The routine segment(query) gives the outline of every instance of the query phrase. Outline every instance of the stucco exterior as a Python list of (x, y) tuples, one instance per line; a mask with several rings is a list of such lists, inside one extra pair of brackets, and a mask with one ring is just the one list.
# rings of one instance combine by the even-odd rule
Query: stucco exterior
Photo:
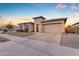
[[(70, 27), (73, 28), (75, 33), (79, 33), (79, 22), (78, 22), (74, 24)], [(70, 30), (71, 30), (71, 29), (70, 28)]]
[(65, 28), (64, 25), (66, 21), (67, 18), (60, 18), (47, 20), (45, 18), (41, 17), (38, 17), (34, 18), (35, 23), (34, 21), (34, 32), (42, 32), (55, 33), (53, 32), (60, 33), (64, 33), (65, 32)]
[(51, 19), (47, 19), (41, 16), (37, 17), (32, 18), (34, 19), (34, 23), (22, 23), (18, 25), (20, 25), (20, 29), (24, 30), (24, 29), (28, 28), (28, 32), (34, 31), (34, 32), (47, 33), (64, 33), (65, 32), (65, 28), (64, 25), (66, 22), (67, 18), (61, 18)]
[(33, 32), (34, 30), (34, 23), (30, 22), (26, 22), (28, 23), (20, 23), (19, 25), (20, 29), (24, 31), (27, 30), (29, 32)]

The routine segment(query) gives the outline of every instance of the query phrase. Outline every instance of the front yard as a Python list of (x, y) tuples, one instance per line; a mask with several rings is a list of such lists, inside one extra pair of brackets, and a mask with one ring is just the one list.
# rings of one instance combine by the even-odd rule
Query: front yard
[[(36, 34), (35, 36), (34, 33), (31, 32), (29, 33), (29, 32), (12, 32), (8, 34), (15, 35), (15, 36), (26, 37), (30, 39), (34, 39), (35, 40), (36, 39), (36, 40), (41, 40), (47, 42), (48, 41), (48, 42), (51, 41), (53, 43), (55, 42), (56, 39), (56, 35), (55, 36), (53, 35), (53, 38), (52, 35), (47, 35), (47, 34), (44, 35), (43, 34)], [(68, 34), (63, 34), (63, 36), (60, 42), (60, 45), (67, 46), (68, 47), (76, 48), (79, 49), (79, 34), (75, 34), (75, 33), (68, 33)], [(33, 35), (31, 36), (31, 35)], [(27, 37), (28, 36), (28, 37)], [(57, 36), (58, 37), (58, 36)], [(42, 38), (41, 37), (42, 37)], [(58, 38), (57, 38), (58, 39)], [(55, 40), (54, 40), (55, 39)], [(52, 40), (52, 41), (51, 41)]]
[(9, 34), (17, 36), (24, 37), (29, 36), (34, 34), (31, 32), (12, 32), (10, 33)]

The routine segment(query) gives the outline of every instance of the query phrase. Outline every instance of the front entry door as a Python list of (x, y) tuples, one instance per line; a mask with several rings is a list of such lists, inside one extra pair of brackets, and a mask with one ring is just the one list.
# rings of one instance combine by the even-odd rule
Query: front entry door
[(36, 32), (39, 32), (39, 25), (37, 23), (36, 28)]

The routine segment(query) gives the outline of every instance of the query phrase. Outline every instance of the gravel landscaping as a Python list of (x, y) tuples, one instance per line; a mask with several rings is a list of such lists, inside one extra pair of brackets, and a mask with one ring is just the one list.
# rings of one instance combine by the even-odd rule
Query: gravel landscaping
[(63, 45), (69, 47), (75, 48), (79, 49), (79, 34), (71, 33), (67, 33), (69, 34), (63, 34), (60, 44), (61, 45)]

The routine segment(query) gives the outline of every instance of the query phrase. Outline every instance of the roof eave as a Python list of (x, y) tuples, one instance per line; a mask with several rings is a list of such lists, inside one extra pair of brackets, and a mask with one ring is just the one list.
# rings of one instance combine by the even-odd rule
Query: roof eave
[(49, 20), (42, 21), (42, 23), (45, 22), (57, 21), (64, 20), (64, 25), (66, 23), (67, 19), (68, 18), (58, 18), (60, 19), (55, 20), (57, 19), (53, 20), (55, 19)]

